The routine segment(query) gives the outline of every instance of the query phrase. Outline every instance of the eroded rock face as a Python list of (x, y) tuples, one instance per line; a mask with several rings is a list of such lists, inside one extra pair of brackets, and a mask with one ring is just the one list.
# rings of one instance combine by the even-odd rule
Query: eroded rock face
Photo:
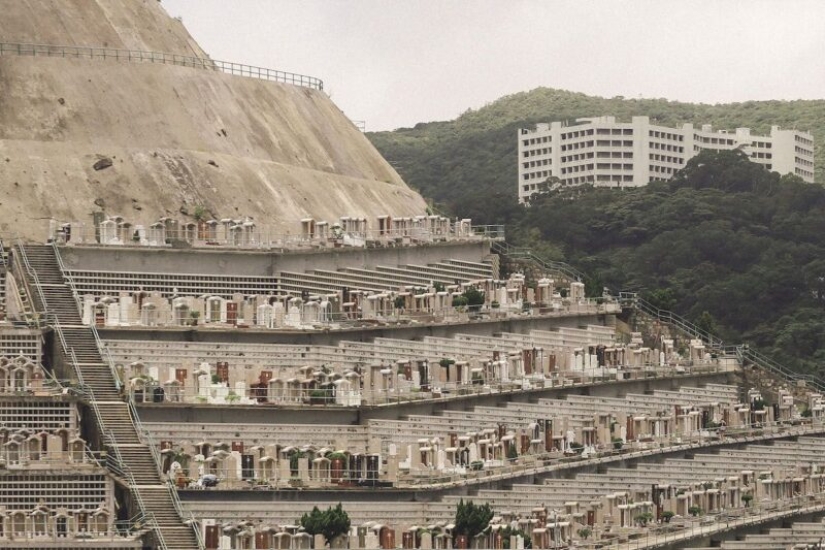
[[(0, 64), (0, 231), (38, 240), (45, 238), (46, 219), (90, 222), (93, 211), (121, 215), (139, 224), (198, 207), (219, 217), (251, 216), (260, 224), (272, 224), (294, 233), (301, 217), (332, 220), (344, 215), (374, 218), (379, 215), (408, 216), (424, 213), (425, 205), (322, 91), (178, 66), (103, 60), (2, 56)], [(0, 41), (95, 45), (161, 51), (190, 55), (204, 55), (182, 26), (167, 16), (156, 0), (0, 0)]]

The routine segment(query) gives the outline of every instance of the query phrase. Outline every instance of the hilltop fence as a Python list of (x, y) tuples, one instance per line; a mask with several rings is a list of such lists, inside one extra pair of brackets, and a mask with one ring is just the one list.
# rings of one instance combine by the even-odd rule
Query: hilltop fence
[(247, 65), (230, 62), (158, 52), (152, 52), (95, 47), (32, 44), (14, 43), (0, 43), (0, 56), (43, 57), (54, 57), (162, 64), (216, 71), (236, 76), (240, 76), (282, 83), (319, 90), (323, 90), (323, 80), (311, 76)]

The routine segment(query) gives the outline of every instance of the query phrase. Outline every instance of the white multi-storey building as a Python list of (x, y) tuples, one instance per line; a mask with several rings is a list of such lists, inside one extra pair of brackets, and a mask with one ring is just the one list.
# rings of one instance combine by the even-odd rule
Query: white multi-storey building
[(654, 180), (667, 180), (684, 167), (688, 160), (703, 149), (724, 150), (741, 149), (753, 161), (781, 174), (794, 173), (807, 182), (814, 182), (814, 154), (813, 137), (809, 133), (772, 127), (770, 136), (753, 136), (748, 128), (737, 128), (734, 132), (716, 131), (708, 124), (696, 130), (691, 123), (678, 128), (672, 128), (651, 124), (647, 116), (634, 116), (631, 122), (617, 122), (614, 116), (577, 119), (575, 126), (559, 122), (537, 124), (535, 129), (519, 129), (518, 134), (518, 190), (520, 203), (528, 201), (531, 195), (556, 185), (573, 186), (587, 184), (602, 187), (633, 187), (645, 185)]

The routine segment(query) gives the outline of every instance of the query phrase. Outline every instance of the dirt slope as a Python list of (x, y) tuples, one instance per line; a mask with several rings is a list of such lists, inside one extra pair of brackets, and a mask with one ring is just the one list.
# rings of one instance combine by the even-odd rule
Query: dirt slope
[[(294, 233), (301, 217), (334, 220), (341, 216), (415, 215), (424, 212), (424, 200), (413, 192), (323, 92), (192, 68), (98, 60), (0, 56), (0, 231), (42, 241), (47, 219), (90, 221), (92, 212), (101, 210), (143, 224), (168, 214), (181, 217), (180, 210), (191, 212), (200, 205), (217, 218), (250, 216), (262, 224), (273, 224)], [(180, 24), (168, 17), (155, 0), (0, 0), (0, 42), (13, 42), (94, 45), (204, 55)], [(92, 167), (102, 157), (113, 159), (112, 167), (97, 171)]]

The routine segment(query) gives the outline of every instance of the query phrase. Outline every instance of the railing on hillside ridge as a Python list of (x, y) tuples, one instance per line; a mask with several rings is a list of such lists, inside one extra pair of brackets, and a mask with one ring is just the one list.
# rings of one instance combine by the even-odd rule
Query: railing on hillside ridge
[(635, 293), (621, 292), (619, 296), (620, 302), (632, 304), (637, 309), (668, 324), (674, 325), (679, 329), (695, 338), (701, 339), (711, 350), (719, 350), (723, 348), (724, 344), (723, 340), (717, 337), (684, 318), (670, 311), (661, 309), (645, 300)]
[(563, 275), (572, 281), (582, 281), (586, 278), (583, 273), (566, 263), (548, 260), (541, 258), (528, 249), (519, 247), (514, 247), (505, 242), (494, 242), (492, 246), (493, 251), (514, 260), (521, 261), (531, 261), (549, 271), (554, 271)]
[(744, 358), (752, 362), (752, 363), (773, 373), (778, 376), (783, 377), (794, 382), (802, 382), (822, 393), (825, 393), (825, 381), (815, 375), (798, 373), (782, 365), (747, 345), (738, 346), (740, 361), (744, 367)]
[(747, 345), (725, 346), (721, 339), (672, 312), (660, 309), (632, 293), (621, 293), (620, 300), (631, 302), (634, 307), (641, 311), (666, 323), (673, 325), (692, 336), (702, 339), (712, 351), (718, 352), (734, 350), (740, 363), (744, 366), (745, 358), (757, 366), (781, 378), (794, 383), (802, 381), (819, 392), (825, 392), (825, 382), (815, 376), (795, 372)]
[[(745, 359), (781, 378), (793, 383), (803, 381), (815, 390), (825, 393), (825, 381), (815, 376), (798, 373), (780, 364), (746, 345), (725, 346), (723, 340), (673, 312), (661, 309), (643, 299), (637, 293), (619, 292), (619, 301), (630, 305), (634, 308), (663, 322), (673, 326), (693, 337), (701, 339), (710, 350), (721, 355), (735, 354), (743, 366)], [(572, 275), (579, 280), (584, 280), (584, 275), (570, 266), (559, 262), (548, 262), (536, 257), (530, 250), (512, 247), (505, 242), (494, 242), (492, 246), (493, 250), (514, 259), (524, 259), (535, 262), (545, 269), (558, 271), (564, 274)]]
[(236, 76), (240, 76), (282, 83), (319, 90), (323, 90), (323, 81), (315, 77), (294, 73), (205, 58), (185, 56), (167, 53), (95, 47), (15, 43), (0, 43), (0, 56), (62, 57), (67, 58), (107, 60), (128, 62), (166, 64), (205, 70), (217, 71)]

